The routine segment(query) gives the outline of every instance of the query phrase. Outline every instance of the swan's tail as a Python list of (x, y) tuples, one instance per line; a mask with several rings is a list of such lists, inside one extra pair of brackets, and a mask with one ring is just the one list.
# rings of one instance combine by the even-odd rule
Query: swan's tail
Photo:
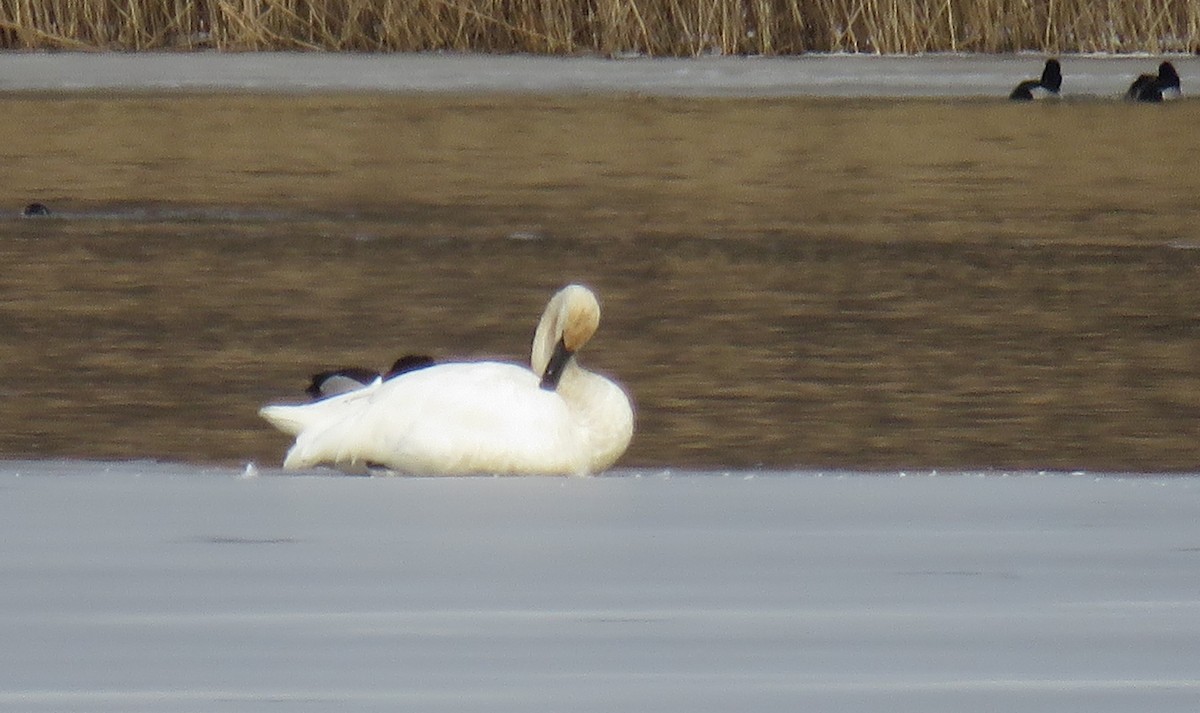
[(258, 411), (259, 415), (279, 430), (291, 436), (296, 436), (315, 422), (316, 418), (310, 403), (303, 405), (276, 405), (263, 407)]
[(298, 436), (303, 432), (319, 424), (326, 424), (336, 420), (343, 416), (353, 404), (370, 395), (382, 382), (378, 377), (374, 382), (363, 387), (337, 396), (309, 403), (296, 405), (273, 405), (264, 407), (259, 410), (259, 415), (281, 431), (292, 436)]

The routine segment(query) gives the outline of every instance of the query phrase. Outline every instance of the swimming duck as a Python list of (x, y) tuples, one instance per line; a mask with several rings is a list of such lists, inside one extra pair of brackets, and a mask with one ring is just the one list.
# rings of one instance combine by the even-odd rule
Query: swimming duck
[(1026, 80), (1019, 83), (1009, 95), (1010, 100), (1026, 101), (1044, 97), (1057, 97), (1061, 88), (1062, 78), (1060, 63), (1057, 59), (1050, 59), (1046, 61), (1040, 80)]
[(351, 471), (374, 464), (399, 473), (451, 475), (488, 474), (592, 474), (610, 467), (625, 451), (633, 434), (633, 410), (626, 392), (615, 382), (582, 368), (576, 355), (597, 330), (601, 311), (594, 293), (582, 285), (569, 285), (552, 296), (538, 324), (531, 349), (531, 369), (521, 365), (491, 361), (443, 363), (403, 373), (388, 380), (378, 379), (359, 389), (307, 404), (266, 406), (258, 412), (272, 425), (297, 438), (283, 464), (289, 470), (328, 464)]
[(377, 379), (389, 379), (406, 372), (431, 366), (435, 363), (431, 357), (424, 355), (405, 355), (396, 360), (385, 374), (361, 367), (347, 367), (319, 372), (311, 377), (310, 384), (305, 390), (313, 399), (326, 398), (359, 389), (372, 383)]
[(1178, 98), (1181, 94), (1180, 77), (1170, 61), (1164, 61), (1159, 66), (1157, 75), (1142, 74), (1132, 83), (1126, 94), (1126, 99), (1143, 102), (1161, 102), (1166, 98)]

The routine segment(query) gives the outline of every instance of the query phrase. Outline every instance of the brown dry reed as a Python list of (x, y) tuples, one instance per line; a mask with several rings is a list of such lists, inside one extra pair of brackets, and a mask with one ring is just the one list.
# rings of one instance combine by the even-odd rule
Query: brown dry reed
[(708, 54), (776, 55), (821, 52), (907, 54), (929, 52), (1158, 52), (1200, 51), (1200, 0), (0, 0), (0, 48), (139, 50), (168, 49), (376, 51), (464, 51), (506, 53), (689, 56)]

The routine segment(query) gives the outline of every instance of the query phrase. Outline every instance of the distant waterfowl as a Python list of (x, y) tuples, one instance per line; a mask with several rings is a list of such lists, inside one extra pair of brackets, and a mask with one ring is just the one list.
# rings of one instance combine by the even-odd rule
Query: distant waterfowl
[(35, 202), (27, 205), (23, 208), (22, 215), (25, 217), (33, 217), (46, 216), (50, 215), (50, 210), (42, 203)]
[(1181, 93), (1180, 77), (1170, 61), (1164, 61), (1159, 66), (1157, 75), (1142, 74), (1132, 83), (1126, 94), (1126, 99), (1143, 102), (1161, 102), (1165, 99), (1179, 97)]
[(453, 475), (482, 474), (592, 474), (610, 467), (625, 452), (633, 433), (633, 412), (628, 396), (617, 383), (581, 367), (575, 355), (596, 332), (601, 312), (595, 295), (586, 287), (570, 284), (552, 297), (537, 326), (531, 352), (531, 367), (492, 361), (443, 363), (402, 373), (390, 379), (377, 379), (353, 391), (306, 404), (267, 406), (259, 414), (282, 431), (297, 437), (284, 462), (285, 469), (300, 469), (326, 464), (353, 471), (373, 464), (401, 473)]
[(395, 361), (389, 371), (382, 375), (376, 371), (360, 367), (352, 367), (323, 371), (312, 376), (309, 385), (305, 391), (315, 399), (326, 398), (362, 388), (381, 378), (386, 380), (407, 372), (430, 366), (435, 363), (431, 357), (423, 355), (405, 355)]
[(1009, 95), (1010, 100), (1028, 101), (1044, 97), (1057, 97), (1061, 88), (1062, 78), (1060, 63), (1055, 59), (1046, 60), (1041, 77), (1035, 80), (1026, 80), (1019, 83)]

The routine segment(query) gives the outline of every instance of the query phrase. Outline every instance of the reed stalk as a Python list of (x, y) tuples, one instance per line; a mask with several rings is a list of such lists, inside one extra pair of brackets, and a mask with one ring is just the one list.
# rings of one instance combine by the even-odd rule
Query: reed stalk
[(1200, 3), (1196, 0), (0, 0), (0, 48), (149, 50), (168, 49), (379, 51), (456, 51), (673, 56), (709, 54), (796, 54), (806, 52), (861, 52), (891, 54), (938, 52), (1189, 52), (1200, 51)]

